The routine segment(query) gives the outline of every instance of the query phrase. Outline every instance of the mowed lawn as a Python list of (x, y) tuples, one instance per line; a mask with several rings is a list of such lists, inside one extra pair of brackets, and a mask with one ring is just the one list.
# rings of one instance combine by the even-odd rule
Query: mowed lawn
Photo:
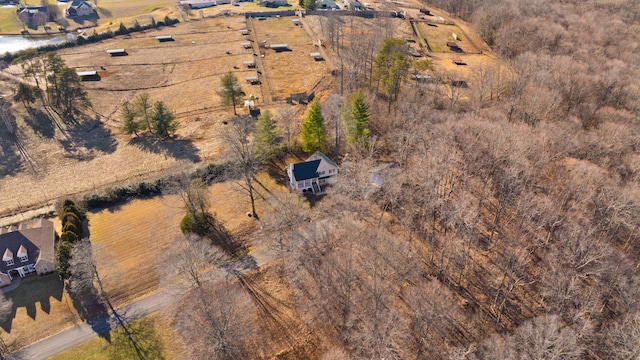
[(163, 252), (167, 250), (176, 237), (180, 235), (179, 223), (184, 213), (179, 196), (167, 196), (133, 201), (124, 205), (88, 214), (91, 237), (99, 272), (105, 281), (107, 291), (117, 307), (145, 294), (157, 290), (161, 283), (158, 259)]
[(44, 276), (33, 275), (23, 278), (20, 286), (14, 290), (7, 293), (6, 297), (13, 302), (13, 308), (8, 320), (0, 324), (0, 333), (8, 333), (8, 343), (16, 342), (16, 346), (23, 346), (61, 331), (82, 321), (75, 310), (71, 299), (63, 290), (63, 284), (55, 273)]
[[(140, 326), (144, 326), (145, 334), (150, 335), (142, 341), (143, 350), (147, 347), (153, 346), (157, 352), (162, 352), (165, 360), (180, 359), (184, 359), (182, 345), (176, 341), (176, 337), (168, 323), (162, 318), (160, 313), (155, 313), (132, 323), (131, 327), (134, 331), (139, 329)], [(109, 342), (102, 337), (97, 337), (86, 342), (49, 358), (49, 360), (105, 360), (114, 359), (110, 355), (114, 351), (114, 347), (122, 344), (122, 339), (116, 338), (121, 335), (118, 330), (112, 330), (109, 335), (113, 341)]]

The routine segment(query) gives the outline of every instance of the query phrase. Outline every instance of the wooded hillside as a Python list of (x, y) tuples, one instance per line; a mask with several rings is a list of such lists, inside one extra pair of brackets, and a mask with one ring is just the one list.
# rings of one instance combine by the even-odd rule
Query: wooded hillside
[[(269, 230), (262, 239), (274, 242), (282, 257), (279, 274), (292, 293), (290, 307), (299, 313), (318, 351), (309, 357), (380, 359), (384, 358), (453, 359), (629, 359), (638, 357), (640, 321), (638, 290), (640, 174), (638, 107), (638, 4), (632, 2), (490, 1), (443, 1), (429, 3), (470, 21), (513, 72), (507, 79), (487, 68), (482, 81), (459, 95), (457, 101), (442, 88), (427, 92), (405, 84), (399, 94), (370, 93), (371, 114), (369, 146), (350, 148), (340, 167), (340, 183), (310, 210), (287, 203), (264, 220)], [(351, 49), (342, 49), (345, 93), (375, 82), (373, 56), (355, 56), (355, 45), (365, 48), (376, 31), (343, 34)], [(371, 185), (372, 172), (383, 160), (399, 163), (379, 173), (384, 181), (381, 187)]]

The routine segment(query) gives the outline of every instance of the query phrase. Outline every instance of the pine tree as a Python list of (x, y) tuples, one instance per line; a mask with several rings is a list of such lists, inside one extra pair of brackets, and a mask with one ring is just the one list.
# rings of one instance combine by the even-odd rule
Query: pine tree
[(221, 88), (216, 92), (221, 96), (222, 100), (222, 104), (225, 106), (233, 106), (234, 114), (237, 115), (236, 108), (237, 105), (244, 94), (236, 76), (231, 72), (226, 73), (221, 80)]
[(347, 137), (348, 142), (353, 145), (358, 143), (365, 139), (369, 135), (370, 131), (366, 126), (370, 118), (369, 106), (364, 97), (362, 90), (358, 89), (348, 100), (348, 104), (345, 108), (344, 118), (346, 123)]
[(324, 120), (321, 113), (321, 105), (319, 99), (315, 98), (309, 105), (308, 109), (302, 124), (302, 138), (303, 142), (302, 147), (303, 151), (310, 153), (317, 151), (326, 152), (328, 149), (328, 145), (327, 132), (326, 132)]
[(123, 120), (122, 130), (127, 134), (135, 134), (135, 136), (138, 136), (138, 131), (144, 129), (144, 124), (137, 119), (137, 115), (133, 106), (129, 102), (125, 102), (122, 107), (121, 112), (122, 122)]
[(157, 101), (154, 105), (150, 117), (153, 129), (156, 135), (161, 136), (169, 137), (171, 132), (173, 132), (178, 128), (178, 123), (175, 119), (175, 116), (169, 108), (161, 101)]
[(273, 118), (272, 114), (269, 110), (265, 110), (257, 119), (257, 129), (255, 137), (255, 154), (263, 163), (267, 163), (273, 160), (279, 151), (281, 146), (277, 142), (277, 137), (279, 136), (279, 132), (272, 119)]
[(153, 133), (150, 118), (150, 111), (152, 106), (150, 100), (149, 93), (142, 93), (138, 95), (133, 104), (133, 110), (137, 116), (141, 117), (144, 122), (148, 126), (146, 126), (149, 131)]

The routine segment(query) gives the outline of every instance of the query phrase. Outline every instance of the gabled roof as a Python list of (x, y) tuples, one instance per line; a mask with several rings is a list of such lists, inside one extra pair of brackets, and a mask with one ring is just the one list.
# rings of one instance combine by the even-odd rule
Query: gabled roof
[(13, 259), (13, 254), (8, 247), (4, 253), (2, 260), (4, 261), (8, 261)]
[(337, 164), (326, 155), (318, 151), (315, 152), (315, 153), (310, 156), (307, 160), (307, 161), (316, 160), (323, 160), (329, 164), (330, 165), (337, 167)]
[(83, 6), (93, 7), (90, 4), (85, 1), (79, 0), (74, 0), (70, 3), (69, 7), (72, 8), (79, 8)]
[[(41, 258), (54, 262), (54, 248), (55, 232), (51, 221), (43, 219), (39, 219), (33, 223), (29, 223), (30, 227), (26, 229), (15, 230), (0, 235), (0, 251), (4, 250), (3, 262), (0, 262), (0, 271), (5, 273), (12, 268), (19, 267), (30, 264), (35, 264)], [(23, 263), (14, 257), (14, 254), (19, 254), (23, 252), (29, 255), (28, 261)], [(7, 266), (4, 261), (8, 257), (14, 260), (15, 265)]]
[(322, 160), (319, 159), (315, 160), (309, 161), (293, 164), (293, 171), (292, 171), (295, 181), (301, 181), (316, 178), (318, 177), (317, 170), (321, 161)]

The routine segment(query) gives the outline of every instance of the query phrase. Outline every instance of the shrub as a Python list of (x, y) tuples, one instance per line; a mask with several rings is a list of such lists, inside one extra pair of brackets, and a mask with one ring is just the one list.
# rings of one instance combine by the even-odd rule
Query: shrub
[(61, 279), (65, 280), (69, 278), (71, 274), (70, 270), (70, 266), (71, 254), (73, 246), (69, 242), (65, 241), (59, 241), (56, 251), (56, 269)]
[(209, 215), (201, 212), (194, 214), (188, 211), (181, 221), (180, 226), (182, 233), (193, 233), (202, 236), (206, 235), (209, 231)]

